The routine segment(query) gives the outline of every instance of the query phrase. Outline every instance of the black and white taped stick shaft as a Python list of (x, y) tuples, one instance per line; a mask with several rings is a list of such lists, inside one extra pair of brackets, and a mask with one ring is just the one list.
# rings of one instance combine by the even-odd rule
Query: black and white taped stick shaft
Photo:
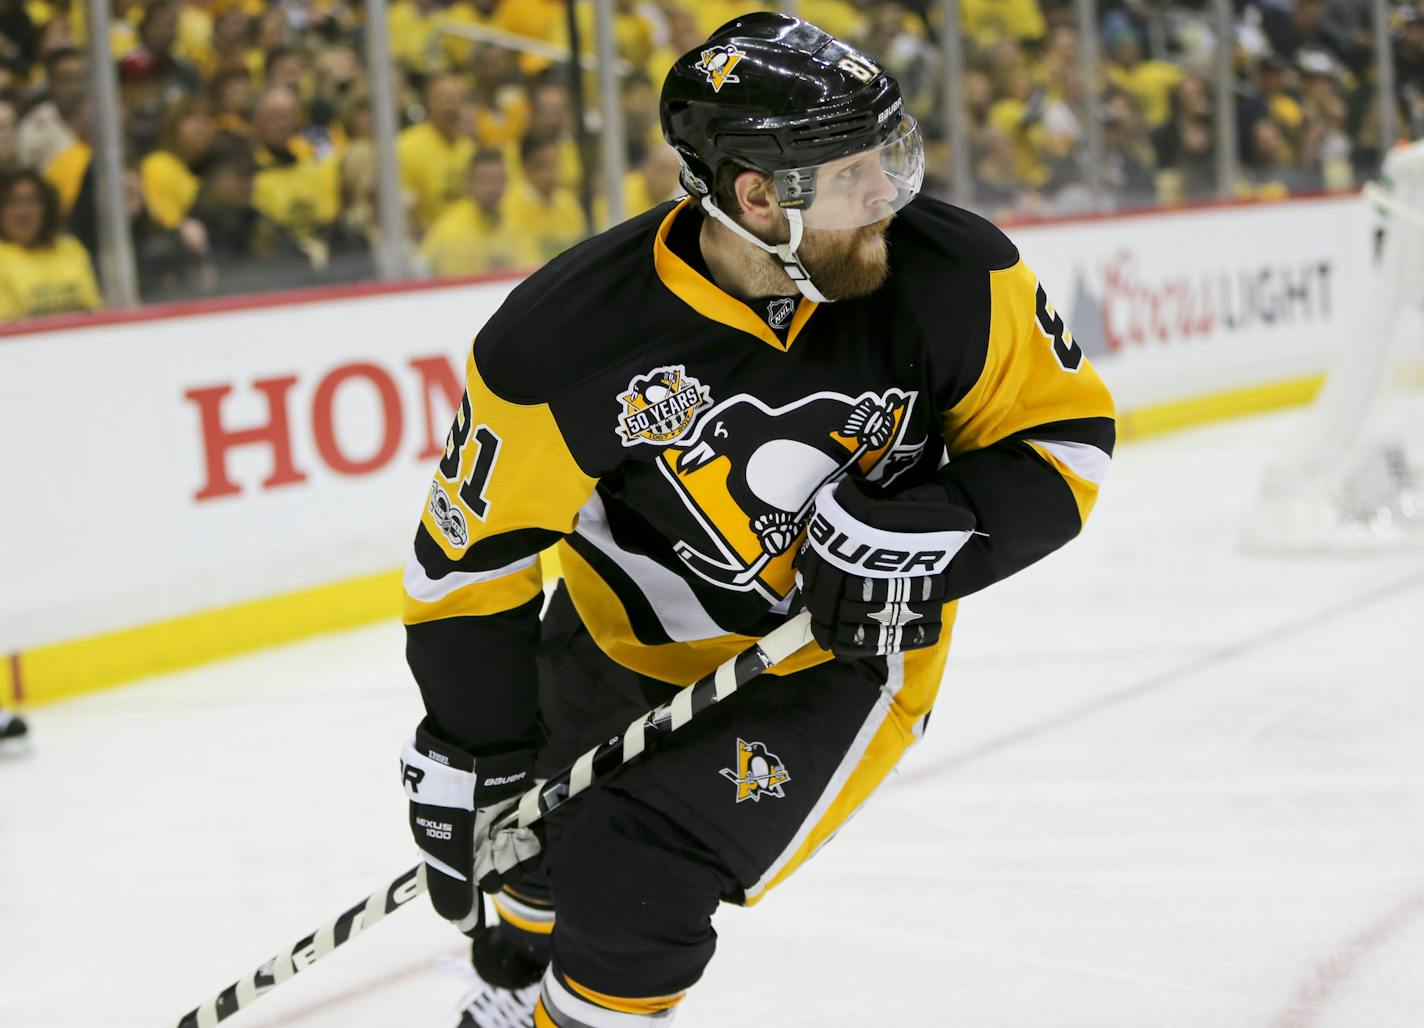
[(623, 733), (587, 751), (568, 768), (544, 782), (524, 792), (515, 808), (494, 824), (492, 831), (528, 826), (642, 754), (651, 739), (674, 732), (709, 707), (728, 698), (741, 687), (811, 642), (810, 613), (804, 610), (745, 651), (724, 662), (715, 671), (678, 692), (674, 699), (633, 721)]
[(183, 1016), (177, 1023), (177, 1028), (210, 1028), (248, 1006), (267, 992), (304, 970), (334, 950), (426, 891), (425, 865), (421, 864), (409, 870), (317, 931), (304, 937), (289, 949), (277, 955), (206, 1002)]
[[(697, 682), (681, 690), (674, 699), (632, 722), (624, 733), (592, 749), (559, 774), (524, 793), (514, 809), (493, 827), (492, 831), (514, 826), (526, 827), (644, 753), (650, 739), (676, 731), (705, 709), (723, 700), (767, 670), (798, 651), (811, 640), (809, 612), (802, 612)], [(267, 992), (304, 970), (386, 916), (427, 891), (424, 863), (405, 873), (322, 928), (305, 937), (179, 1020), (176, 1028), (210, 1028), (250, 1005)]]

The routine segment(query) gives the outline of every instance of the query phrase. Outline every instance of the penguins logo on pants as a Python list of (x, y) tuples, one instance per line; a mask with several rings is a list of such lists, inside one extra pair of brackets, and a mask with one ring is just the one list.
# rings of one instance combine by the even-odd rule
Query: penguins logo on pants
[(748, 799), (758, 803), (763, 795), (784, 798), (783, 786), (790, 781), (790, 776), (779, 757), (769, 752), (762, 742), (748, 742), (737, 738), (737, 769), (723, 768), (719, 773), (737, 786), (736, 802), (740, 803)]

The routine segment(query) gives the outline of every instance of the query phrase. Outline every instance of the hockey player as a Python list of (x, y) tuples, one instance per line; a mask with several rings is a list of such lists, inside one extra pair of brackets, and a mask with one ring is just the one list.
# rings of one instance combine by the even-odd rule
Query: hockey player
[[(688, 198), (663, 204), (564, 253), (519, 286), (479, 333), (467, 363), (467, 390), (431, 484), (406, 577), (407, 656), (428, 711), (402, 755), (403, 776), (436, 910), (473, 936), (473, 964), (485, 987), (462, 1013), (463, 1028), (627, 1026), (666, 1022), (713, 955), (718, 903), (754, 904), (793, 873), (865, 801), (923, 730), (942, 676), (956, 600), (1028, 566), (1080, 532), (1110, 460), (1114, 437), (1111, 398), (1013, 244), (988, 222), (918, 194), (924, 169), (921, 136), (894, 80), (873, 59), (794, 17), (755, 13), (729, 23), (672, 67), (660, 101), (664, 135), (681, 157)], [(812, 613), (815, 642), (531, 830), (488, 831), (522, 791), (748, 646), (804, 606)], [(564, 575), (543, 617), (539, 552), (557, 542)], [(481, 889), (491, 892), (500, 923), (480, 931)]]

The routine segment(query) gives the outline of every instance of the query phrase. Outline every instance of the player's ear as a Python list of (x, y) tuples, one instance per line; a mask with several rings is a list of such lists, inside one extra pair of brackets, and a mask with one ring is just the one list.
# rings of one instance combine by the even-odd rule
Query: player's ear
[(759, 172), (747, 170), (738, 175), (734, 184), (735, 193), (744, 218), (752, 229), (767, 229), (776, 222), (777, 202), (771, 178)]

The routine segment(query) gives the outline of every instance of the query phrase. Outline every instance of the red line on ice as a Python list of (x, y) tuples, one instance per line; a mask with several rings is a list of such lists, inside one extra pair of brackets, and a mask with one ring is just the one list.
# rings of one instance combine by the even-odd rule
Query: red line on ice
[(1141, 682), (1074, 707), (1058, 715), (1032, 724), (900, 775), (899, 782), (905, 784), (933, 777), (945, 771), (961, 768), (982, 758), (1081, 721), (1093, 715), (1125, 704), (1178, 683), (1210, 668), (1291, 637), (1338, 617), (1349, 614), (1424, 584), (1424, 573), (1395, 582), (1210, 652), (1184, 664), (1152, 676)]
[(1343, 982), (1352, 976), (1364, 959), (1382, 947), (1424, 909), (1424, 890), (1408, 898), (1371, 926), (1345, 943), (1341, 948), (1318, 964), (1301, 986), (1293, 1002), (1271, 1022), (1272, 1028), (1307, 1028), (1315, 1023)]
[[(1351, 614), (1424, 584), (1424, 575), (1415, 575), (1379, 588), (1208, 653), (1192, 661), (1069, 710), (1057, 716), (1027, 726), (901, 776), (900, 782), (913, 782), (970, 764), (981, 758), (1083, 720), (1096, 713), (1122, 705), (1182, 681), (1202, 671), (1299, 634), (1335, 617)], [(1364, 958), (1379, 949), (1424, 910), (1424, 890), (1409, 897), (1374, 924), (1345, 943), (1339, 950), (1319, 963), (1300, 988), (1293, 1002), (1271, 1022), (1271, 1028), (1310, 1028), (1345, 981), (1353, 975)]]

